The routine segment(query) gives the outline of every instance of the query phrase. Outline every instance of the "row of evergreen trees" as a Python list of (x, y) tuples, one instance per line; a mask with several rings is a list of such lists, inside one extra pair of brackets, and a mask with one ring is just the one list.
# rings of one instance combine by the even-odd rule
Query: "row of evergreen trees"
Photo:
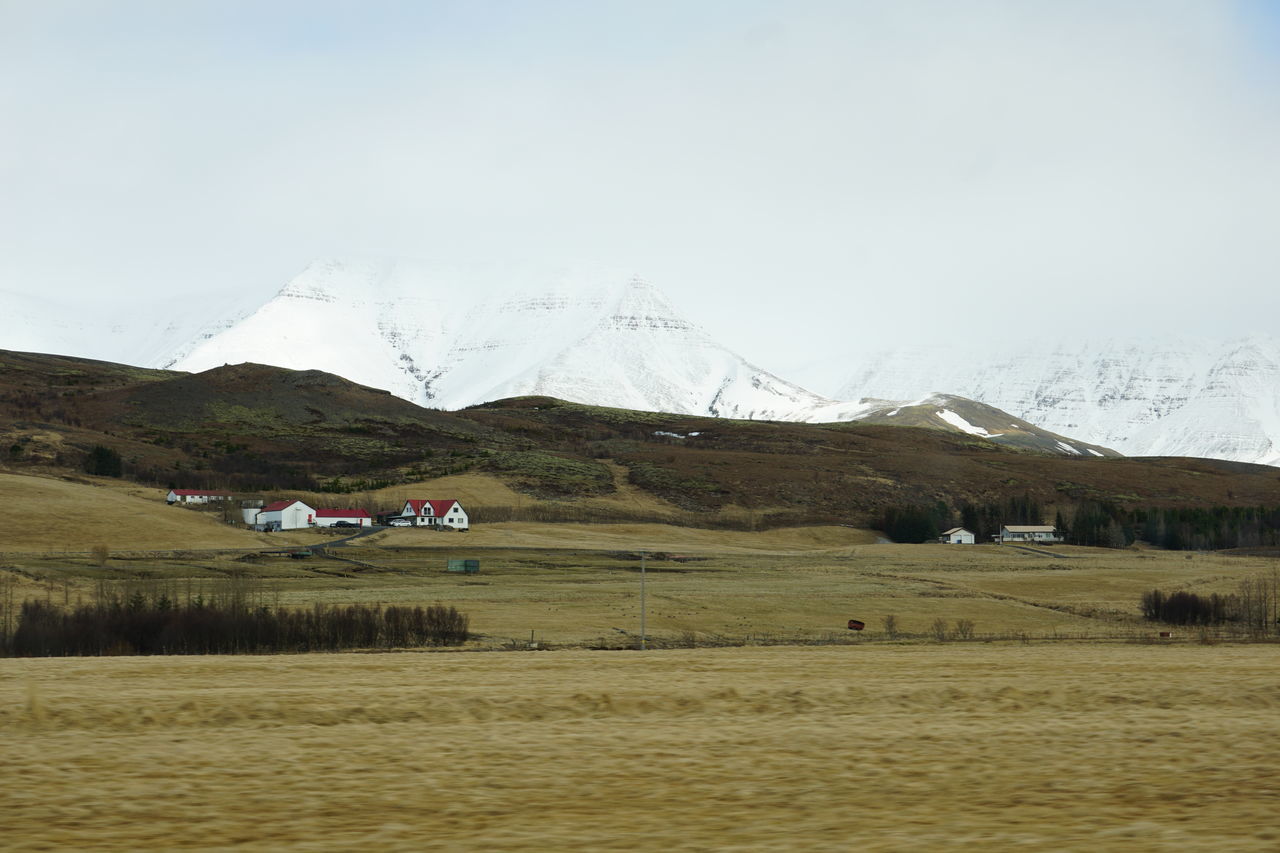
[[(1173, 508), (1127, 507), (1114, 503), (1087, 501), (1057, 511), (1053, 524), (1068, 544), (1120, 548), (1140, 540), (1171, 550), (1216, 550), (1245, 547), (1280, 547), (1280, 507), (1231, 507)], [(954, 508), (942, 501), (891, 506), (882, 511), (881, 528), (893, 541), (908, 543), (933, 541), (946, 529), (961, 526), (974, 533), (978, 542), (990, 541), (1003, 524), (1048, 524), (1044, 506), (1028, 494), (998, 502), (977, 503), (965, 502)]]
[(1002, 524), (1043, 524), (1043, 506), (1029, 495), (1011, 497), (1001, 502), (973, 503), (964, 501), (956, 511), (942, 500), (929, 504), (913, 504), (890, 506), (883, 511), (880, 528), (892, 541), (904, 543), (921, 543), (938, 539), (944, 530), (959, 526), (974, 533), (977, 541), (990, 541)]
[(1171, 550), (1216, 550), (1247, 547), (1280, 547), (1280, 507), (1230, 507), (1172, 508), (1128, 507), (1105, 503), (1086, 503), (1076, 508), (1067, 539), (1072, 544), (1124, 547), (1138, 539)]

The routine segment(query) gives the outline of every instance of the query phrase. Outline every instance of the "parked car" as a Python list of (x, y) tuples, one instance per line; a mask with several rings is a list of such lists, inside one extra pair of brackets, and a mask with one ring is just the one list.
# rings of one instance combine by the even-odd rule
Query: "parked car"
[(336, 522), (331, 526), (338, 527), (358, 527), (360, 524), (345, 520), (340, 520)]
[(402, 518), (392, 518), (387, 522), (389, 526), (403, 527), (412, 526), (412, 522), (408, 519)]

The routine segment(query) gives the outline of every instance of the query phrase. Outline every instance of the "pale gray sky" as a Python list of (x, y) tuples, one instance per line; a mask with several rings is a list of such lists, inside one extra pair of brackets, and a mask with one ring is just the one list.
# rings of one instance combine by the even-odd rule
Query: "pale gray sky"
[(154, 292), (275, 290), (316, 256), (387, 255), (447, 261), (590, 262), (634, 268), (663, 288), (686, 314), (740, 353), (774, 370), (861, 343), (995, 333), (1010, 306), (1044, 333), (1129, 330), (1160, 324), (1180, 333), (1232, 334), (1271, 329), (1280, 313), (1280, 3), (1150, 2), (758, 2), (598, 2), (230, 2), (0, 0), (0, 290), (144, 301)]

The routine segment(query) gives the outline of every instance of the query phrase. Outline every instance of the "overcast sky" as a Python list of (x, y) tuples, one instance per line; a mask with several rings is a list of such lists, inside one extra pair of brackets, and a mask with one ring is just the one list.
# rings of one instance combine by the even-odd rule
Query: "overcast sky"
[(1234, 334), (1275, 329), (1280, 300), (1280, 3), (1259, 2), (976, 2), (762, 2), (758, 0), (439, 2), (88, 2), (0, 0), (0, 290), (146, 300), (154, 293), (274, 291), (316, 256), (374, 255), (447, 261), (590, 262), (633, 268), (663, 288), (682, 311), (732, 348), (773, 369), (862, 343), (996, 334), (998, 314), (1018, 313), (1021, 327), (1066, 334), (1167, 328), (1178, 333)]

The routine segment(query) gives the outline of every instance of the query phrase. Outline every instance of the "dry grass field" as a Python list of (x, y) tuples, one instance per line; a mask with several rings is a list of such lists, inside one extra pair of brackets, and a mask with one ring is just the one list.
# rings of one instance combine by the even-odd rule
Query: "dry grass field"
[(209, 658), (10, 659), (0, 661), (0, 846), (7, 850), (871, 850), (978, 850), (1271, 851), (1280, 847), (1280, 774), (1270, 748), (1280, 704), (1272, 645), (996, 644), (596, 651)]
[[(240, 550), (329, 540), (317, 531), (265, 536), (230, 529), (203, 513), (165, 506), (160, 495), (130, 485), (0, 475), (0, 499), (47, 520), (0, 533), (0, 611), (30, 596), (69, 604), (92, 598), (99, 583), (167, 589), (180, 599), (248, 576), (261, 603), (290, 607), (322, 603), (451, 604), (468, 614), (476, 637), (463, 652), (178, 658), (0, 659), (0, 848), (7, 850), (562, 850), (933, 850), (965, 844), (979, 850), (1280, 850), (1280, 772), (1268, 747), (1280, 710), (1274, 644), (1218, 644), (1185, 630), (1166, 643), (1138, 615), (1138, 597), (1153, 587), (1231, 593), (1243, 578), (1275, 571), (1276, 560), (1221, 555), (1057, 547), (1039, 554), (1000, 546), (881, 545), (870, 531), (828, 526), (736, 533), (656, 524), (483, 524), (466, 534), (391, 529), (301, 561)], [(647, 630), (658, 650), (598, 651), (637, 643), (641, 550), (646, 553)], [(932, 626), (972, 621), (977, 642), (938, 642)], [(480, 558), (479, 575), (446, 574), (448, 558)], [(100, 542), (113, 550), (103, 567), (84, 551)], [(869, 623), (861, 635), (844, 629), (849, 617)]]
[(6, 521), (0, 535), (0, 552), (81, 551), (102, 544), (113, 550), (252, 548), (276, 542), (268, 537), (214, 522), (212, 518), (201, 512), (166, 505), (164, 490), (101, 478), (79, 477), (72, 479), (0, 473), (0, 505), (5, 511)]
[[(307, 607), (315, 603), (452, 604), (470, 616), (475, 648), (506, 648), (534, 641), (555, 646), (622, 646), (636, 643), (640, 617), (639, 550), (646, 550), (646, 630), (661, 645), (715, 645), (739, 643), (885, 640), (884, 619), (893, 615), (900, 633), (930, 640), (938, 619), (952, 629), (964, 619), (981, 638), (1104, 638), (1153, 636), (1158, 628), (1139, 619), (1139, 597), (1151, 588), (1230, 593), (1243, 578), (1275, 571), (1276, 560), (1208, 554), (1056, 547), (1046, 556), (1005, 547), (877, 544), (871, 532), (839, 527), (795, 528), (749, 533), (648, 525), (591, 525), (506, 523), (478, 526), (466, 535), (397, 529), (362, 538), (323, 557), (297, 560), (241, 553), (114, 556), (100, 569), (89, 555), (0, 555), (0, 606), (34, 596), (68, 604), (91, 599), (100, 580), (165, 586), (177, 597), (206, 594), (231, 574), (256, 578), (257, 594), (264, 604)], [(478, 575), (448, 574), (444, 569), (449, 558), (478, 558), (482, 567)], [(156, 514), (183, 517), (216, 530), (219, 526), (195, 513), (153, 502)], [(332, 538), (311, 530), (293, 535), (297, 541), (320, 543)], [(865, 620), (869, 630), (856, 636), (844, 628), (849, 619)], [(274, 547), (292, 541), (275, 534), (261, 538)]]

